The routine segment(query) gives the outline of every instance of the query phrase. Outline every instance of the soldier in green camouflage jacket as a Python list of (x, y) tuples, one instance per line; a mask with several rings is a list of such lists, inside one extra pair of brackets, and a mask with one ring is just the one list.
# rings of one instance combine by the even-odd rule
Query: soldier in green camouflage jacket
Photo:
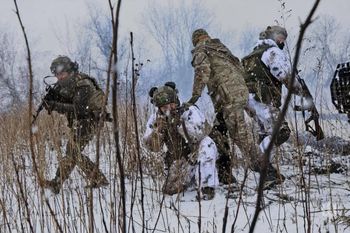
[[(232, 140), (239, 148), (245, 157), (247, 162), (260, 157), (257, 155), (261, 153), (253, 136), (252, 131), (247, 125), (244, 118), (244, 108), (246, 107), (248, 99), (248, 90), (244, 78), (244, 74), (238, 58), (233, 55), (228, 48), (217, 39), (211, 39), (207, 32), (201, 28), (193, 32), (192, 41), (195, 47), (192, 51), (193, 58), (192, 63), (195, 72), (193, 89), (191, 98), (186, 105), (195, 104), (200, 96), (206, 85), (217, 114), (221, 114), (225, 125)], [(217, 145), (221, 142), (216, 140)]]
[(67, 56), (60, 56), (54, 59), (50, 67), (51, 71), (58, 79), (55, 90), (55, 100), (51, 101), (46, 101), (44, 106), (49, 113), (55, 111), (66, 116), (68, 121), (68, 125), (71, 130), (71, 136), (67, 144), (66, 151), (66, 155), (59, 162), (59, 166), (56, 172), (55, 178), (51, 180), (46, 180), (43, 185), (47, 188), (51, 189), (55, 194), (58, 194), (63, 183), (69, 176), (76, 165), (83, 171), (90, 182), (89, 187), (96, 188), (109, 184), (105, 176), (99, 169), (96, 164), (89, 159), (86, 155), (82, 154), (83, 149), (93, 137), (100, 117), (105, 109), (103, 102), (104, 94), (94, 78), (92, 78), (85, 74), (78, 72), (78, 64), (71, 61)]

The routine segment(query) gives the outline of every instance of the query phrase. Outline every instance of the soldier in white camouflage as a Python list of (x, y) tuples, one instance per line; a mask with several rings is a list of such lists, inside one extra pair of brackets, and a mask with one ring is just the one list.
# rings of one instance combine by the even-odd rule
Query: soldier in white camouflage
[[(191, 105), (195, 104), (206, 86), (214, 106), (216, 113), (222, 115), (221, 120), (226, 128), (230, 138), (239, 148), (246, 160), (249, 167), (254, 160), (260, 157), (260, 151), (251, 129), (244, 120), (244, 110), (248, 101), (248, 90), (244, 78), (244, 72), (238, 58), (234, 56), (226, 46), (217, 39), (212, 39), (204, 29), (196, 29), (192, 35), (192, 41), (195, 48), (192, 51), (193, 58), (192, 63), (194, 70), (194, 82), (192, 96), (185, 106)], [(220, 144), (219, 138), (215, 143)], [(221, 173), (220, 168), (218, 173)], [(232, 166), (225, 166), (230, 168)]]
[(145, 132), (143, 137), (145, 145), (150, 151), (157, 152), (163, 152), (163, 145), (167, 146), (164, 158), (165, 164), (167, 169), (165, 182), (163, 188), (163, 193), (170, 195), (185, 191), (194, 178), (201, 191), (200, 199), (207, 200), (214, 198), (215, 192), (215, 188), (218, 184), (217, 170), (215, 164), (217, 157), (217, 149), (213, 140), (208, 135), (210, 127), (204, 116), (197, 107), (192, 106), (185, 110), (179, 108), (180, 104), (178, 97), (175, 83), (171, 82), (167, 82), (164, 86), (152, 88), (149, 93), (153, 103), (157, 108), (157, 112), (151, 115), (147, 123)]
[[(253, 51), (242, 59), (242, 63), (246, 73), (246, 81), (249, 91), (249, 99), (247, 107), (248, 111), (253, 117), (260, 127), (259, 138), (260, 148), (264, 151), (270, 142), (272, 131), (279, 115), (282, 98), (282, 87), (283, 83), (287, 88), (291, 75), (290, 76), (291, 69), (290, 62), (287, 56), (283, 51), (284, 43), (287, 38), (287, 32), (285, 28), (277, 26), (268, 26), (264, 31), (260, 33), (259, 39)], [(275, 145), (279, 146), (288, 140), (291, 132), (286, 121), (284, 121), (279, 131)], [(268, 169), (267, 181), (273, 181), (277, 183), (282, 183), (285, 179), (283, 175), (278, 172), (270, 163)], [(294, 93), (302, 96), (305, 94), (302, 89), (301, 84), (295, 80), (293, 89)], [(314, 105), (311, 96), (305, 96), (305, 109), (309, 108)], [(257, 165), (254, 170), (258, 171), (261, 169)], [(273, 156), (270, 157), (272, 161)]]
[(49, 113), (53, 111), (63, 114), (67, 117), (68, 125), (72, 131), (66, 147), (66, 155), (59, 162), (59, 166), (57, 169), (55, 178), (51, 180), (45, 180), (43, 186), (50, 189), (53, 193), (58, 194), (64, 182), (73, 170), (76, 165), (82, 170), (89, 181), (88, 187), (97, 188), (108, 185), (109, 183), (104, 175), (99, 169), (95, 163), (90, 160), (88, 156), (84, 155), (82, 152), (84, 148), (94, 136), (100, 117), (106, 114), (102, 114), (105, 110), (103, 102), (104, 94), (94, 78), (78, 71), (78, 64), (66, 56), (60, 56), (53, 60), (50, 68), (52, 73), (58, 78), (55, 90), (55, 100), (44, 101), (44, 106)]

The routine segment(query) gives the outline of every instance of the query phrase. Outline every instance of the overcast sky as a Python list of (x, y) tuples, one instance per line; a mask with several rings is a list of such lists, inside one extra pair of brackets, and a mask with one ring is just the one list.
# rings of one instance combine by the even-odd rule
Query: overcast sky
[[(88, 4), (92, 5), (97, 4), (108, 14), (108, 0), (17, 0), (22, 18), (27, 31), (30, 42), (37, 49), (55, 55), (64, 53), (62, 43), (58, 38), (65, 33), (75, 29), (79, 22), (86, 22), (88, 19)], [(274, 20), (279, 19), (280, 15), (281, 3), (277, 0), (201, 0), (214, 15), (216, 23), (221, 26), (224, 30), (231, 31), (240, 31), (244, 27), (251, 25), (263, 28), (267, 25), (274, 24)], [(136, 32), (140, 26), (141, 15), (146, 5), (151, 1), (160, 4), (168, 0), (124, 0), (121, 8), (122, 16), (121, 21), (122, 33)], [(327, 14), (334, 16), (338, 21), (346, 26), (350, 21), (350, 0), (322, 0), (316, 15)], [(311, 0), (286, 0), (286, 8), (292, 10), (292, 16), (286, 23), (287, 29), (293, 29), (298, 28), (300, 19), (304, 20), (314, 2)], [(14, 12), (14, 4), (13, 0), (0, 0), (1, 4), (0, 11), (0, 28), (9, 30), (16, 34), (19, 30), (19, 26), (18, 21)]]

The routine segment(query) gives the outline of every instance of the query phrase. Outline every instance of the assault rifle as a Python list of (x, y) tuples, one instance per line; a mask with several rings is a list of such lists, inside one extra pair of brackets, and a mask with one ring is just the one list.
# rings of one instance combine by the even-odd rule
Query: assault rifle
[(330, 88), (331, 95), (332, 101), (334, 105), (337, 109), (339, 113), (343, 113), (347, 114), (348, 118), (348, 122), (350, 123), (350, 62), (346, 62), (348, 63), (344, 63), (338, 64), (331, 83)]
[[(319, 114), (317, 110), (315, 105), (313, 104), (312, 108), (308, 110), (311, 113), (310, 117), (305, 120), (304, 120), (306, 131), (310, 132), (316, 138), (317, 142), (318, 140), (322, 140), (324, 137), (324, 133), (319, 123)], [(313, 98), (304, 80), (297, 75), (296, 76), (297, 79), (301, 85), (303, 92), (304, 96), (308, 97), (312, 99), (314, 99)], [(304, 118), (305, 119), (305, 110), (306, 109), (301, 106), (295, 106), (294, 109), (296, 111), (301, 111)], [(315, 127), (313, 128), (310, 124), (311, 121), (315, 121), (314, 122)]]
[[(45, 91), (46, 89), (46, 93), (39, 106), (37, 109), (35, 114), (33, 114), (32, 126), (34, 124), (41, 111), (43, 110), (48, 101), (52, 101), (56, 99), (57, 99), (56, 89), (57, 87), (57, 82), (53, 84), (50, 84), (46, 82), (46, 79), (54, 76), (46, 76), (43, 78), (43, 82), (44, 82), (46, 86)], [(51, 114), (50, 110), (48, 113)]]

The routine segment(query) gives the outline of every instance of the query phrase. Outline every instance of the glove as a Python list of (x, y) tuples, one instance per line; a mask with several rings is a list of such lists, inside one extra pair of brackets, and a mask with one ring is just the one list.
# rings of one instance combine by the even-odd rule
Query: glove
[(54, 110), (54, 106), (56, 105), (56, 101), (51, 101), (43, 100), (43, 104), (45, 109), (47, 110), (50, 115), (53, 110)]
[(193, 104), (188, 102), (183, 102), (181, 106), (177, 108), (178, 112), (182, 113), (181, 114), (189, 109)]
[(161, 116), (159, 116), (159, 118), (158, 116), (154, 125), (159, 133), (164, 133), (166, 129), (167, 125), (167, 121), (165, 117)]

